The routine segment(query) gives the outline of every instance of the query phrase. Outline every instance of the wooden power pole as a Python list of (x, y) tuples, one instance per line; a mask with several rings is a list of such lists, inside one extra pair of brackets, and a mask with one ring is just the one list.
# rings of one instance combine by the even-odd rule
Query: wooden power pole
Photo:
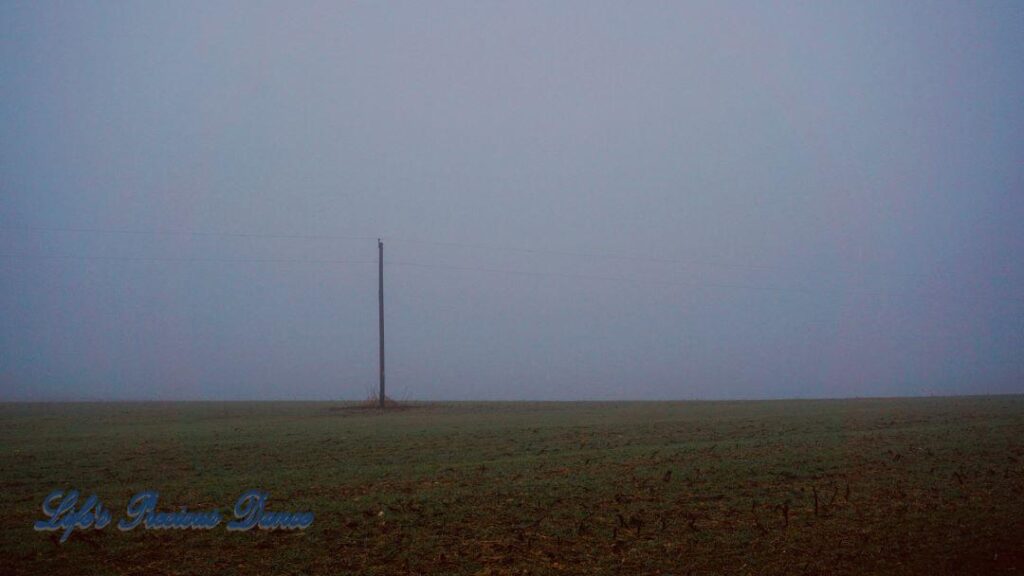
[(385, 359), (384, 334), (384, 300), (383, 277), (383, 242), (378, 238), (379, 256), (379, 357), (380, 375), (379, 398), (379, 405), (382, 410), (385, 408)]

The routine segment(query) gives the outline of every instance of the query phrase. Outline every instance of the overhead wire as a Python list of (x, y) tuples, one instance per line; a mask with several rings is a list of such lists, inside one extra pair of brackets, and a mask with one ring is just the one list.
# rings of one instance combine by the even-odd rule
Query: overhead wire
[(154, 261), (163, 262), (201, 263), (205, 262), (218, 263), (291, 263), (314, 264), (377, 264), (376, 260), (346, 260), (324, 259), (272, 258), (207, 258), (185, 257), (149, 257), (90, 255), (46, 254), (0, 254), (0, 257), (22, 259), (63, 260), (129, 261), (138, 262)]
[[(796, 266), (727, 262), (715, 259), (689, 259), (631, 255), (598, 251), (582, 251), (555, 249), (519, 247), (484, 243), (474, 243), (434, 240), (388, 235), (372, 236), (329, 234), (305, 234), (262, 232), (237, 232), (169, 230), (113, 229), (73, 227), (0, 227), (0, 230), (17, 230), (34, 232), (89, 233), (132, 235), (181, 236), (314, 240), (348, 240), (369, 241), (381, 239), (394, 243), (495, 251), (529, 254), (539, 254), (568, 257), (679, 265), (684, 266), (705, 266), (729, 269), (767, 271), (773, 270), (808, 273), (814, 271)], [(862, 271), (857, 275), (866, 276), (892, 275), (888, 273), (882, 274)], [(921, 276), (900, 272), (901, 276)]]
[[(288, 239), (343, 240), (367, 241), (382, 238), (389, 242), (503, 251), (531, 254), (545, 254), (573, 257), (596, 258), (666, 264), (698, 264), (740, 269), (771, 270), (786, 269), (780, 266), (738, 264), (709, 261), (688, 261), (678, 259), (563, 250), (524, 248), (495, 245), (428, 240), (387, 236), (372, 236), (325, 234), (303, 234), (256, 232), (181, 231), (165, 230), (115, 229), (71, 227), (0, 227), (0, 230), (16, 230), (40, 232), (121, 234), (132, 235), (182, 235), (187, 236)], [(624, 282), (642, 282), (661, 285), (731, 289), (810, 294), (819, 294), (823, 291), (817, 288), (696, 281), (678, 281), (644, 277), (612, 276), (454, 265), (409, 261), (385, 261), (383, 265), (429, 269), (493, 273), (526, 276)], [(358, 260), (299, 258), (232, 258), (121, 256), (57, 254), (0, 254), (4, 258), (68, 260), (204, 263), (289, 263), (326, 265), (377, 264), (377, 260)], [(844, 292), (883, 296), (886, 292), (844, 287), (840, 291)], [(914, 293), (920, 297), (936, 297), (936, 294)], [(1020, 300), (1007, 299), (1016, 303)]]

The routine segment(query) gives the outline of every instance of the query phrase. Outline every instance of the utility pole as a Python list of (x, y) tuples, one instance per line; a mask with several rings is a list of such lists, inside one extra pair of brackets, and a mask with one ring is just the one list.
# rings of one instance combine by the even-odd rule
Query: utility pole
[(379, 354), (380, 376), (379, 399), (379, 405), (382, 410), (385, 408), (385, 360), (384, 335), (384, 300), (383, 277), (383, 242), (378, 238), (379, 258)]

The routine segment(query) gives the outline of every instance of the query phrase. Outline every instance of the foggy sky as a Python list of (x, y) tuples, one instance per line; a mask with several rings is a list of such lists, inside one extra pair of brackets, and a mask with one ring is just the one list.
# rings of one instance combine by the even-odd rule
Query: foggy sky
[(377, 383), (376, 237), (386, 242), (388, 392), (399, 399), (648, 399), (826, 397), (1024, 392), (1024, 4), (939, 2), (781, 3), (587, 2), (143, 3), (2, 3), (0, 16), (0, 399), (363, 399)]

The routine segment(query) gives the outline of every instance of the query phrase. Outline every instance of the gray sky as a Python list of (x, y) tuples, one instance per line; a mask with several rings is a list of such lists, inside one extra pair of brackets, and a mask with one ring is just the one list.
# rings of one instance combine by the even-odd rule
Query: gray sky
[(2, 3), (0, 16), (0, 399), (360, 399), (376, 387), (376, 239), (385, 240), (389, 390), (394, 397), (422, 399), (612, 399), (813, 397), (1024, 392), (1024, 3), (898, 2), (790, 3), (586, 2), (161, 3)]

